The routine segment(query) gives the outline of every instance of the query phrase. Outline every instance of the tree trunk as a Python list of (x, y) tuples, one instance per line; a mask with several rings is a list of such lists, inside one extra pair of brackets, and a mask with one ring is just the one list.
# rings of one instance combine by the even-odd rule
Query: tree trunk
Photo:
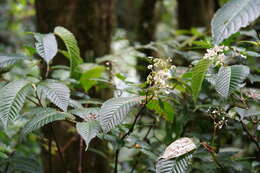
[[(155, 40), (155, 36), (156, 28), (158, 21), (158, 15), (156, 12), (156, 8), (157, 0), (143, 0), (140, 10), (139, 17), (140, 15), (140, 17), (137, 30), (137, 41), (144, 45), (144, 44), (148, 44), (153, 41)], [(142, 59), (139, 59), (138, 62), (138, 70), (142, 80), (145, 80), (148, 74), (149, 74), (149, 70), (147, 68), (148, 64), (149, 66), (148, 62)], [(142, 51), (148, 56), (152, 56), (155, 55), (155, 52), (150, 49), (146, 49)]]
[(208, 27), (210, 26), (210, 22), (215, 12), (216, 8), (216, 1), (214, 0), (178, 0), (178, 24), (180, 29), (189, 29), (192, 27)]
[(156, 4), (157, 0), (143, 0), (142, 7), (141, 5), (140, 11), (140, 15), (139, 13), (140, 18), (137, 33), (137, 40), (142, 44), (147, 44), (150, 42), (155, 40), (155, 33), (157, 21), (156, 8)]
[[(142, 0), (120, 0), (116, 1), (116, 7), (117, 23), (117, 27), (125, 29), (127, 32), (131, 32), (131, 36), (135, 34), (136, 29), (138, 21), (139, 13), (140, 6), (142, 2)], [(130, 34), (128, 33), (127, 33), (128, 35)]]
[(76, 38), (80, 38), (79, 41), (79, 46), (81, 50), (82, 56), (87, 55), (93, 57), (103, 56), (105, 54), (109, 53), (110, 49), (111, 36), (113, 31), (114, 19), (114, 0), (62, 0), (64, 1), (56, 0), (36, 0), (37, 22), (37, 31), (42, 32), (52, 32), (55, 26), (63, 26), (71, 31), (75, 34)]
[[(110, 45), (114, 22), (114, 0), (62, 0), (64, 1), (56, 0), (36, 0), (37, 31), (43, 33), (53, 32), (55, 26), (62, 26), (70, 30), (77, 38), (82, 55), (86, 56), (85, 61), (92, 61), (97, 57), (110, 53)], [(101, 155), (90, 151), (86, 152), (78, 134), (74, 132), (69, 132), (70, 129), (73, 129), (73, 125), (66, 122), (60, 122), (52, 124), (56, 136), (53, 135), (50, 125), (43, 129), (44, 136), (52, 141), (54, 145), (55, 137), (60, 147), (64, 160), (63, 162), (58, 153), (53, 154), (50, 161), (50, 154), (47, 147), (42, 147), (42, 155), (45, 173), (64, 173), (68, 172), (77, 173), (105, 173), (110, 172), (110, 169), (108, 159)], [(106, 152), (106, 144), (97, 139), (91, 142), (90, 147), (92, 147), (98, 151)], [(64, 64), (67, 58), (60, 57), (56, 57), (54, 63), (55, 64)], [(48, 146), (48, 141), (46, 141), (46, 146)], [(83, 163), (79, 163), (81, 159)]]

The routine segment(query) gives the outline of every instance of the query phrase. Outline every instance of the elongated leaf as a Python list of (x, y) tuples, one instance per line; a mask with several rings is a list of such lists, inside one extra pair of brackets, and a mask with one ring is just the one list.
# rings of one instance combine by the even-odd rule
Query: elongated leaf
[(247, 66), (239, 65), (234, 65), (232, 66), (226, 67), (222, 67), (220, 68), (217, 76), (215, 88), (218, 93), (222, 96), (226, 98), (227, 97), (233, 92), (239, 88), (240, 88), (242, 84), (245, 79), (249, 74), (249, 69)]
[(10, 161), (9, 170), (12, 170), (9, 172), (18, 172), (35, 173), (43, 173), (41, 164), (40, 164), (38, 160), (33, 158), (19, 156), (18, 154), (10, 158)]
[(48, 98), (51, 102), (64, 111), (67, 111), (67, 109), (70, 99), (70, 92), (69, 88), (65, 85), (52, 80), (47, 80), (40, 83), (37, 88), (37, 92), (41, 94), (38, 95), (42, 95), (42, 94)]
[(170, 159), (179, 157), (192, 151), (196, 149), (196, 145), (192, 138), (183, 137), (178, 139), (169, 145), (166, 149), (164, 153), (160, 158), (168, 160)]
[(156, 164), (156, 173), (187, 173), (189, 168), (191, 165), (192, 154), (187, 154), (187, 155), (179, 159), (169, 159), (171, 160), (164, 159), (160, 159)]
[(230, 83), (231, 77), (231, 68), (229, 67), (221, 67), (219, 70), (218, 75), (216, 80), (216, 84), (215, 87), (218, 93), (224, 97), (227, 97), (229, 94)]
[(69, 112), (80, 117), (86, 121), (91, 121), (89, 120), (97, 119), (97, 117), (99, 114), (100, 108), (96, 108), (92, 107), (94, 108), (90, 108), (74, 109)]
[(192, 94), (194, 101), (196, 101), (199, 95), (203, 81), (204, 81), (205, 75), (207, 73), (208, 69), (210, 66), (212, 62), (210, 60), (206, 59), (203, 59), (199, 61), (192, 70)]
[(156, 173), (182, 173), (187, 172), (188, 169), (190, 165), (190, 161), (192, 157), (191, 151), (193, 151), (197, 148), (197, 144), (200, 142), (196, 140), (198, 139), (192, 139), (190, 138), (185, 137), (178, 139), (169, 145), (166, 149), (163, 155), (159, 157), (159, 159), (156, 164)]
[(60, 37), (63, 41), (64, 42), (67, 49), (70, 60), (71, 74), (74, 77), (78, 77), (79, 69), (78, 70), (78, 65), (83, 63), (83, 61), (81, 57), (80, 56), (80, 50), (79, 50), (75, 36), (69, 31), (63, 27), (58, 26), (58, 27), (55, 28), (54, 33)]
[(18, 81), (14, 81), (6, 85), (0, 89), (0, 118), (4, 124), (6, 126), (9, 120), (13, 120), (16, 118), (24, 104), (27, 95), (30, 89), (30, 85), (28, 81), (22, 80), (16, 80)]
[(215, 44), (220, 44), (223, 40), (227, 38), (232, 34), (240, 30), (240, 28), (247, 26), (251, 22), (258, 18), (260, 14), (260, 1), (258, 0), (230, 0), (229, 2), (225, 4), (222, 8), (218, 10), (213, 18), (212, 22), (211, 24), (213, 37)]
[(173, 169), (175, 161), (173, 159), (169, 160), (161, 159), (157, 161), (156, 166), (156, 173), (172, 173), (173, 171)]
[(106, 132), (110, 131), (111, 129), (120, 124), (132, 109), (135, 106), (141, 104), (141, 101), (145, 98), (141, 97), (122, 97), (120, 98), (113, 98), (103, 103), (102, 107), (101, 108), (100, 113), (98, 117), (99, 120), (103, 131)]
[(57, 53), (58, 51), (57, 42), (55, 37), (53, 33), (45, 34), (35, 33), (34, 36), (37, 41), (35, 44), (36, 49), (38, 54), (44, 59), (47, 64), (51, 63), (50, 62), (54, 57)]
[(235, 110), (239, 115), (242, 119), (249, 117), (254, 116), (260, 115), (260, 110), (250, 109), (244, 109), (237, 107), (236, 106)]
[(17, 55), (0, 55), (0, 70), (3, 69), (7, 68), (12, 65), (18, 62), (19, 61), (23, 60), (25, 57)]
[(105, 71), (105, 67), (101, 66), (96, 66), (98, 67), (95, 67), (87, 71), (83, 74), (81, 75), (80, 82), (83, 87), (85, 90), (86, 91), (87, 91), (93, 86), (98, 83), (97, 82), (95, 79), (101, 77), (102, 73)]
[(98, 121), (96, 120), (89, 120), (91, 121), (78, 123), (76, 124), (76, 128), (78, 132), (84, 140), (86, 145), (86, 151), (88, 148), (88, 146), (90, 142), (98, 133), (100, 129), (100, 125)]
[(71, 114), (57, 111), (55, 109), (49, 108), (38, 108), (36, 113), (36, 111), (33, 112), (36, 116), (28, 122), (27, 123), (23, 129), (22, 132), (23, 136), (33, 131), (34, 130), (38, 129), (49, 123), (59, 120), (72, 119), (74, 118)]

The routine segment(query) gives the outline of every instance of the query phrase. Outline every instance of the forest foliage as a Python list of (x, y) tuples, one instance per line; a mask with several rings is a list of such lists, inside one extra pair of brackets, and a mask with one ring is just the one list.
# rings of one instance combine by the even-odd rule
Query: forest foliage
[[(164, 28), (164, 33), (170, 35), (167, 39), (163, 36), (159, 39), (144, 45), (131, 43), (126, 37), (126, 33), (119, 29), (115, 32), (111, 46), (112, 50), (110, 54), (96, 58), (95, 62), (86, 61), (87, 57), (81, 53), (78, 43), (82, 38), (76, 38), (73, 32), (62, 26), (56, 26), (52, 32), (48, 33), (28, 32), (22, 36), (30, 40), (28, 45), (19, 42), (18, 52), (0, 54), (0, 172), (8, 173), (23, 172), (29, 173), (44, 172), (44, 165), (41, 160), (41, 150), (47, 150), (52, 158), (55, 154), (64, 164), (64, 169), (68, 169), (64, 157), (63, 148), (59, 143), (55, 124), (66, 122), (72, 126), (62, 133), (75, 134), (80, 137), (79, 152), (79, 166), (84, 160), (80, 157), (83, 152), (95, 152), (108, 162), (111, 172), (145, 172), (168, 173), (199, 172), (260, 172), (259, 114), (260, 116), (259, 61), (260, 37), (254, 29), (260, 15), (260, 0), (229, 0), (215, 14), (211, 22), (211, 34), (207, 33), (205, 29), (198, 28), (170, 31)], [(106, 143), (106, 151), (97, 151), (91, 143), (98, 138)], [(143, 82), (138, 74), (138, 68), (145, 68), (149, 73)], [(113, 97), (106, 99), (98, 98), (94, 93), (112, 93)], [(53, 63), (58, 58), (63, 58), (67, 65)], [(147, 67), (137, 65), (140, 59), (148, 63)], [(153, 57), (142, 50), (147, 49), (154, 52)], [(44, 133), (44, 129), (49, 129), (50, 137)]]

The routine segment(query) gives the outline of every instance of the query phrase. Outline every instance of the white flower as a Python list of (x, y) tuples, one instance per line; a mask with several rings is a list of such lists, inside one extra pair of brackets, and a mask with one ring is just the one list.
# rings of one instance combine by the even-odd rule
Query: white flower
[(148, 75), (147, 79), (147, 83), (153, 87), (154, 89), (155, 94), (159, 94), (160, 92), (164, 92), (167, 94), (169, 94), (169, 92), (166, 93), (165, 90), (170, 89), (171, 87), (169, 83), (169, 79), (171, 78), (172, 74), (172, 69), (176, 68), (174, 67), (176, 66), (171, 66), (169, 63), (171, 59), (162, 59), (156, 58), (154, 59), (153, 60), (154, 64), (152, 65), (148, 65), (148, 67), (147, 68), (152, 70), (152, 72)]
[(229, 47), (225, 46), (216, 46), (212, 48), (205, 50), (208, 52), (202, 57), (205, 59), (207, 59), (215, 61), (215, 65), (220, 65), (218, 64), (222, 65), (224, 64), (224, 60), (226, 57), (227, 56), (223, 53), (228, 50), (229, 50)]
[(147, 65), (149, 66), (146, 68), (151, 69), (153, 68), (153, 65)]

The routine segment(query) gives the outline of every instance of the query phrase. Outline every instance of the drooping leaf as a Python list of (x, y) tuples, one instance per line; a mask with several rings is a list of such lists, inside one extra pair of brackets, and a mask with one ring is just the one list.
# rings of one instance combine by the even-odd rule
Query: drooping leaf
[(10, 161), (9, 170), (11, 170), (11, 172), (18, 172), (35, 173), (43, 173), (41, 163), (40, 165), (39, 161), (33, 158), (28, 157), (24, 157), (17, 155), (16, 155), (12, 157), (11, 156)]
[(74, 109), (69, 112), (80, 117), (86, 121), (91, 121), (89, 120), (97, 119), (97, 117), (99, 114), (100, 108), (96, 107), (91, 107), (93, 108), (88, 108)]
[(216, 81), (215, 88), (218, 93), (222, 96), (226, 98), (227, 97), (233, 92), (239, 88), (240, 88), (243, 82), (250, 72), (248, 67), (243, 65), (232, 65), (234, 66), (225, 67), (221, 67), (219, 70)]
[(55, 37), (54, 34), (51, 33), (47, 34), (34, 33), (34, 36), (37, 41), (35, 44), (36, 49), (38, 54), (44, 59), (47, 64), (51, 63), (50, 62), (54, 57), (57, 54), (58, 50), (57, 42)]
[(212, 62), (208, 59), (203, 59), (199, 61), (192, 70), (192, 82), (191, 86), (192, 88), (192, 92), (193, 100), (196, 101), (199, 95), (201, 88), (203, 82), (206, 74)]
[(193, 139), (185, 137), (178, 139), (169, 145), (166, 149), (164, 153), (160, 158), (168, 160), (170, 159), (179, 157), (192, 151), (196, 149), (197, 148), (195, 143)]
[(156, 173), (171, 173), (173, 172), (173, 168), (174, 164), (175, 163), (173, 159), (171, 160), (170, 160), (161, 159), (157, 161), (156, 166)]
[(123, 97), (119, 98), (114, 98), (107, 100), (109, 101), (104, 102), (102, 106), (101, 107), (100, 113), (98, 117), (99, 122), (100, 120), (101, 127), (104, 132), (108, 132), (113, 128), (121, 123), (128, 114), (129, 114), (133, 107), (140, 104), (144, 98), (145, 97)]
[(18, 81), (14, 81), (6, 85), (0, 89), (0, 118), (6, 126), (9, 120), (14, 120), (18, 115), (20, 111), (23, 106), (29, 91), (30, 91), (30, 85), (28, 81), (22, 80), (16, 80)]
[(189, 168), (191, 165), (192, 154), (187, 154), (186, 156), (182, 157), (179, 159), (168, 159), (170, 160), (165, 159), (161, 159), (157, 161), (156, 166), (156, 173), (187, 173)]
[(37, 88), (37, 92), (41, 94), (38, 95), (42, 95), (42, 94), (48, 98), (51, 102), (64, 111), (67, 111), (68, 106), (70, 99), (70, 92), (69, 88), (65, 85), (61, 83), (57, 82), (53, 80), (47, 80), (40, 83), (39, 84)]
[(218, 10), (213, 18), (211, 25), (212, 29), (213, 39), (215, 44), (220, 44), (223, 40), (227, 38), (232, 34), (237, 32), (243, 27), (247, 26), (251, 22), (258, 18), (260, 14), (260, 1), (258, 0), (230, 0), (230, 1), (223, 6), (223, 7)]
[(76, 128), (78, 132), (84, 140), (86, 145), (86, 151), (88, 148), (88, 146), (90, 142), (98, 133), (100, 129), (100, 125), (98, 121), (96, 120), (91, 120), (87, 122), (81, 122), (76, 124)]
[(78, 46), (77, 41), (74, 35), (68, 30), (63, 27), (59, 26), (54, 28), (54, 33), (62, 39), (67, 49), (70, 60), (71, 75), (74, 77), (78, 77), (79, 69), (78, 70), (78, 65), (83, 63), (83, 61), (81, 57), (80, 56), (80, 51)]
[(260, 117), (260, 110), (250, 109), (244, 109), (237, 107), (235, 107), (235, 110), (239, 115), (242, 119), (253, 116), (255, 116), (259, 115)]
[(162, 156), (160, 156), (156, 164), (156, 173), (182, 173), (187, 172), (188, 169), (190, 165), (190, 161), (192, 158), (192, 153), (190, 152), (194, 151), (197, 147), (198, 142), (197, 139), (192, 139), (190, 138), (184, 137), (179, 139), (178, 139), (168, 146)]
[(0, 70), (3, 69), (7, 68), (16, 63), (19, 61), (23, 60), (25, 57), (16, 55), (0, 55)]
[(98, 82), (94, 79), (101, 77), (102, 73), (105, 71), (105, 67), (101, 66), (97, 66), (87, 71), (81, 75), (80, 82), (83, 87), (85, 90), (86, 91), (87, 91)]
[(27, 122), (22, 131), (23, 136), (31, 132), (44, 126), (45, 125), (58, 120), (72, 119), (74, 118), (72, 114), (56, 111), (55, 109), (49, 108), (38, 108), (38, 109), (33, 111), (32, 114), (36, 115), (28, 122)]

